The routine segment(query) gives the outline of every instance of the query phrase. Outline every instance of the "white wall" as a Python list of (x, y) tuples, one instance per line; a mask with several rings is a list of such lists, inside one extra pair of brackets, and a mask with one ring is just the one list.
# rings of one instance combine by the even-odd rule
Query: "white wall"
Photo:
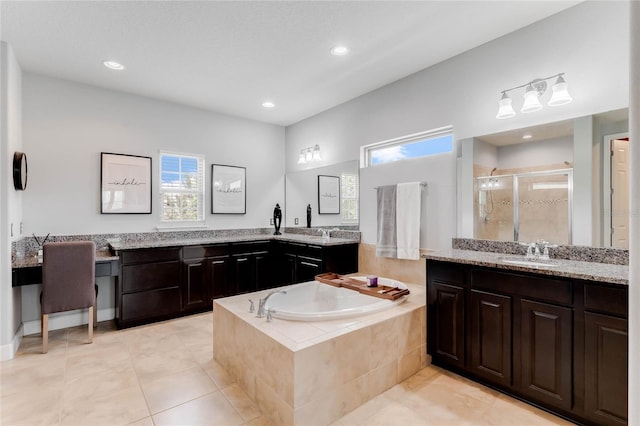
[(11, 242), (20, 238), (20, 223), (22, 219), (22, 193), (13, 189), (12, 166), (14, 151), (22, 151), (22, 126), (21, 69), (12, 49), (6, 42), (0, 42), (0, 161), (2, 165), (0, 169), (0, 322), (0, 360), (4, 360), (12, 357), (19, 344), (21, 335), (20, 330), (21, 320), (21, 290), (11, 288)]
[[(23, 82), (24, 150), (29, 154), (29, 186), (23, 201), (25, 234), (69, 234), (153, 231), (160, 221), (158, 151), (165, 150), (205, 155), (206, 185), (205, 217), (207, 225), (214, 229), (227, 229), (267, 227), (275, 204), (284, 202), (284, 128), (134, 95), (126, 94), (25, 72)], [(100, 215), (100, 155), (101, 151), (148, 156), (152, 157), (153, 179), (153, 206), (151, 215)], [(212, 163), (247, 167), (247, 215), (210, 215), (210, 183)]]
[[(331, 109), (287, 128), (287, 172), (298, 170), (297, 156), (304, 147), (319, 143), (322, 149), (324, 165), (359, 158), (358, 146), (453, 124), (455, 138), (460, 139), (592, 114), (628, 106), (628, 73), (629, 59), (628, 4), (624, 2), (585, 2), (551, 17)], [(545, 76), (564, 72), (574, 100), (571, 104), (554, 108), (548, 107), (533, 114), (520, 114), (508, 120), (495, 120), (500, 91)], [(437, 208), (453, 209), (438, 228), (450, 237), (456, 236), (455, 192), (450, 192), (438, 207), (430, 204), (427, 215)], [(366, 214), (365, 206), (361, 204), (363, 240), (372, 241), (371, 230), (375, 229), (375, 216)], [(452, 185), (455, 180), (455, 156), (443, 160), (446, 173), (434, 177), (439, 184), (445, 185), (452, 172)], [(363, 200), (372, 190), (365, 179), (361, 179), (361, 195)], [(427, 246), (437, 248), (441, 243), (427, 236)], [(381, 169), (365, 172), (372, 177), (385, 172)], [(514, 97), (514, 107), (519, 108), (522, 100)], [(421, 180), (418, 175), (405, 177), (410, 180)]]
[(573, 158), (573, 136), (566, 136), (568, 137), (557, 138), (529, 143), (522, 143), (506, 146), (502, 146), (497, 149), (498, 169), (513, 168), (522, 168), (553, 164), (561, 164), (565, 161), (572, 162)]

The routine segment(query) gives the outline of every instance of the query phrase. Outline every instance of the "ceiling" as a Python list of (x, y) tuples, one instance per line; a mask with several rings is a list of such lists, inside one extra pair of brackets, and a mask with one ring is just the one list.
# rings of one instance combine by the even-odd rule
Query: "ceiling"
[[(397, 80), (572, 6), (580, 1), (223, 1), (4, 1), (0, 2), (0, 38), (12, 46), (23, 70), (280, 125), (289, 125)], [(346, 44), (350, 50), (350, 55), (339, 57), (330, 55), (329, 51), (335, 44)], [(126, 66), (123, 71), (112, 71), (102, 65), (103, 60), (116, 60)], [(265, 109), (261, 105), (266, 99), (275, 103), (275, 108)]]

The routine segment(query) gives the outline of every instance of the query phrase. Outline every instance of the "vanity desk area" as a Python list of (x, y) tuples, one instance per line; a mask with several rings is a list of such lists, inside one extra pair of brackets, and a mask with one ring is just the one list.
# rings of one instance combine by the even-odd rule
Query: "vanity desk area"
[[(359, 232), (333, 230), (327, 239), (319, 235), (318, 229), (286, 228), (282, 235), (272, 235), (272, 229), (194, 231), (108, 235), (102, 234), (73, 237), (55, 237), (51, 240), (88, 239), (96, 242), (96, 277), (115, 277), (115, 318), (117, 326), (121, 328), (172, 318), (212, 309), (213, 299), (311, 280), (315, 275), (328, 271), (346, 274), (358, 271), (358, 258)], [(30, 255), (14, 256), (12, 266), (13, 287), (42, 283), (42, 267), (28, 241), (20, 250)]]
[(426, 253), (427, 283), (427, 347), (434, 364), (455, 372), (561, 416), (584, 424), (617, 425), (627, 424), (628, 308), (628, 256), (625, 250), (570, 246), (561, 246), (551, 250), (551, 258), (527, 258), (525, 248), (517, 243), (454, 238), (453, 249)]

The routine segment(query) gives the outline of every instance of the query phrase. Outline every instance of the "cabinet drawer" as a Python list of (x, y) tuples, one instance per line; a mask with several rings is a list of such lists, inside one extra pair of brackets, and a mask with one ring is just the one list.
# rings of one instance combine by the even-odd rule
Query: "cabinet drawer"
[(161, 289), (122, 295), (121, 320), (125, 321), (145, 320), (153, 318), (180, 314), (181, 305), (180, 287), (172, 287)]
[(231, 254), (250, 254), (262, 252), (268, 252), (270, 248), (270, 241), (252, 241), (250, 242), (240, 242), (231, 244)]
[(220, 244), (218, 245), (194, 246), (188, 246), (183, 248), (183, 259), (194, 259), (227, 255), (229, 252), (229, 244)]
[(179, 248), (175, 247), (169, 248), (158, 248), (134, 250), (128, 250), (120, 253), (120, 257), (123, 265), (150, 262), (160, 262), (174, 260), (179, 260)]
[(585, 306), (585, 310), (610, 314), (624, 317), (628, 317), (628, 289), (622, 288), (609, 287), (598, 285), (585, 284), (584, 288)]
[(447, 282), (459, 284), (466, 284), (466, 276), (467, 268), (462, 265), (454, 263), (446, 263), (435, 261), (427, 261), (427, 274), (431, 280), (442, 282)]
[(178, 286), (180, 282), (180, 262), (174, 261), (175, 262), (153, 263), (135, 265), (123, 266), (122, 271), (122, 290), (124, 293), (136, 291), (142, 291), (167, 287)]
[(572, 303), (572, 285), (571, 281), (558, 279), (508, 273), (497, 272), (482, 270), (472, 270), (472, 287), (493, 290), (502, 293), (520, 295), (528, 298), (568, 305)]
[(301, 243), (296, 243), (288, 242), (285, 249), (287, 253), (289, 253), (300, 256), (303, 256), (320, 260), (322, 257), (323, 249), (321, 246), (309, 245)]

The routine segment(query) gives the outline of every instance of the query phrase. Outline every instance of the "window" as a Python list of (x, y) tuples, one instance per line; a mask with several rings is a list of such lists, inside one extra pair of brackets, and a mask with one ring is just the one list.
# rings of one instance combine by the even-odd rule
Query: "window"
[(447, 126), (442, 128), (432, 130), (425, 132), (401, 137), (364, 146), (361, 149), (362, 164), (366, 167), (386, 163), (409, 159), (417, 158), (444, 153), (448, 153), (453, 151), (453, 135), (451, 126)]
[(358, 223), (358, 199), (359, 195), (358, 182), (358, 174), (350, 173), (341, 173), (341, 214), (343, 223)]
[(162, 221), (171, 223), (186, 222), (204, 222), (204, 156), (160, 152), (160, 187), (162, 206)]

